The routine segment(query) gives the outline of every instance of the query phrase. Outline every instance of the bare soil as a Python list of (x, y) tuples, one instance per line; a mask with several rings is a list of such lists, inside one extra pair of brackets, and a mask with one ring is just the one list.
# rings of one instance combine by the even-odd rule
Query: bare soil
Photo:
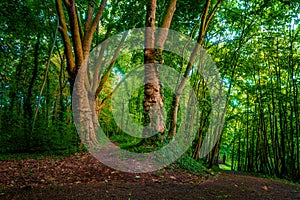
[(300, 199), (300, 187), (293, 184), (283, 183), (285, 182), (252, 176), (242, 173), (237, 173), (229, 171), (223, 171), (212, 177), (212, 172), (203, 173), (200, 177), (187, 172), (170, 167), (153, 173), (141, 174), (123, 173), (104, 166), (88, 154), (77, 155), (59, 159), (51, 157), (44, 157), (40, 159), (27, 159), (4, 161), (0, 161), (0, 199), (46, 199), (119, 199), (131, 200), (140, 199), (144, 200), (173, 199), (237, 199), (241, 200), (248, 199), (276, 199), (280, 200), (289, 199)]

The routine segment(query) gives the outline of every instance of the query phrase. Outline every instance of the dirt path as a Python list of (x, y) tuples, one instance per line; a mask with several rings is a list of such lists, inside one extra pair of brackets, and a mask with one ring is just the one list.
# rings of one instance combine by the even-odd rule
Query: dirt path
[[(61, 159), (57, 162), (47, 159), (41, 162), (33, 159), (29, 160), (15, 161), (0, 161), (0, 184), (3, 189), (0, 192), (0, 199), (41, 199), (45, 200), (60, 199), (117, 199), (132, 200), (139, 199), (143, 200), (174, 199), (236, 199), (242, 200), (247, 199), (276, 199), (280, 200), (289, 199), (300, 199), (300, 187), (278, 181), (245, 175), (222, 172), (213, 178), (207, 179), (184, 172), (180, 172), (168, 169), (155, 173), (149, 174), (128, 174), (115, 171), (100, 165), (88, 155)], [(82, 162), (88, 164), (83, 167)]]
[(199, 184), (191, 184), (147, 182), (135, 182), (119, 183), (116, 181), (109, 182), (108, 184), (103, 183), (99, 184), (82, 184), (66, 186), (52, 186), (41, 188), (24, 188), (20, 190), (14, 190), (4, 191), (0, 197), (2, 199), (57, 199), (133, 199), (139, 199), (143, 200), (150, 199), (156, 200), (161, 199), (237, 199), (241, 200), (248, 199), (276, 199), (280, 200), (289, 199), (300, 199), (300, 188), (293, 185), (287, 184), (277, 181), (243, 175), (221, 173), (214, 178), (207, 180)]

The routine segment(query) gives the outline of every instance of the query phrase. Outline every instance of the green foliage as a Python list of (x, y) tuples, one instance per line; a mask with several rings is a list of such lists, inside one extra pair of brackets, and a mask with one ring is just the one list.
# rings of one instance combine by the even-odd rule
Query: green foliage
[[(203, 46), (213, 58), (222, 76), (228, 97), (227, 113), (221, 139), (219, 154), (227, 156), (227, 161), (232, 169), (264, 173), (298, 181), (300, 176), (300, 160), (299, 156), (300, 130), (299, 108), (300, 103), (299, 92), (300, 83), (299, 20), (300, 6), (298, 1), (270, 1), (260, 0), (253, 2), (232, 0), (234, 1), (224, 1), (209, 25), (204, 40)], [(82, 150), (72, 119), (71, 98), (62, 39), (53, 37), (57, 24), (57, 14), (54, 1), (11, 1), (5, 0), (0, 3), (0, 19), (2, 23), (0, 30), (0, 154), (19, 153), (54, 153), (67, 154)], [(92, 47), (98, 45), (109, 35), (113, 35), (132, 28), (144, 27), (147, 1), (123, 1), (111, 0), (104, 11), (103, 17), (93, 38)], [(180, 167), (195, 173), (201, 172), (204, 168), (203, 164), (213, 156), (209, 155), (199, 162), (191, 158), (195, 152), (199, 140), (204, 137), (210, 121), (211, 101), (209, 92), (200, 74), (194, 68), (190, 75), (190, 82), (199, 101), (199, 131), (191, 148), (177, 162)], [(160, 135), (144, 140), (130, 136), (122, 131), (113, 119), (111, 101), (109, 98), (99, 113), (99, 124), (108, 137), (122, 148), (136, 152), (149, 152), (170, 144)], [(205, 1), (179, 1), (171, 25), (172, 29), (188, 35), (195, 39), (198, 33)], [(144, 62), (144, 51), (139, 50), (132, 52), (127, 52), (118, 58), (110, 76), (99, 96), (99, 102), (113, 92), (119, 77), (123, 77), (130, 71)], [(143, 87), (139, 87), (131, 96), (129, 103), (130, 118), (139, 125), (143, 124)], [(174, 93), (162, 84), (166, 123), (165, 138), (167, 137), (172, 119)], [(163, 52), (164, 63), (183, 75), (186, 69), (187, 62), (169, 52)], [(51, 56), (51, 63), (40, 105), (36, 105), (43, 80), (51, 45), (56, 38), (54, 53)], [(80, 21), (84, 22), (90, 1), (77, 0), (76, 7)], [(167, 1), (159, 1), (157, 7), (157, 26), (161, 25), (166, 9)], [(39, 108), (35, 128), (32, 127), (34, 114), (38, 106)], [(179, 109), (177, 125), (181, 124), (181, 114)], [(176, 82), (178, 77), (169, 77)]]
[(183, 169), (189, 171), (189, 172), (194, 174), (199, 175), (203, 174), (203, 171), (207, 169), (206, 168), (203, 164), (203, 161), (197, 161), (191, 157), (186, 154), (184, 154), (180, 157), (182, 158), (177, 159), (176, 163), (178, 168)]
[(133, 146), (134, 146), (140, 142), (141, 142), (141, 139), (129, 136), (129, 135), (114, 135), (110, 137), (110, 141), (111, 140), (115, 142), (119, 144), (117, 145), (119, 145), (121, 149), (127, 149)]
[(299, 127), (297, 123), (299, 114), (298, 109), (300, 103), (298, 94), (299, 86), (299, 68), (297, 63), (299, 59), (299, 44), (294, 42), (299, 36), (299, 28), (294, 22), (299, 19), (299, 4), (292, 2), (288, 5), (279, 1), (266, 2), (262, 0), (252, 4), (245, 4), (239, 1), (226, 2), (229, 7), (225, 7), (223, 11), (219, 13), (219, 17), (226, 21), (224, 24), (226, 31), (219, 28), (214, 28), (221, 37), (217, 46), (213, 47), (210, 51), (214, 53), (215, 60), (224, 77), (224, 81), (228, 90), (230, 89), (227, 113), (220, 148), (220, 153), (227, 156), (232, 169), (238, 170), (259, 172), (263, 173), (296, 180), (299, 175)]

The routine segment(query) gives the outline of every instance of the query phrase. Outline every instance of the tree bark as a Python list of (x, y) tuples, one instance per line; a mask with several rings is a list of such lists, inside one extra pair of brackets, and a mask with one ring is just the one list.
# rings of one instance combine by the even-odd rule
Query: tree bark
[(155, 24), (156, 4), (156, 0), (150, 0), (147, 8), (146, 23), (145, 39), (144, 43), (145, 43), (144, 55), (145, 73), (144, 80), (145, 84), (144, 91), (144, 100), (143, 104), (144, 110), (144, 126), (145, 126), (144, 130), (145, 134), (154, 131), (162, 133), (164, 132), (165, 126), (164, 118), (163, 113), (163, 98), (161, 92), (161, 86), (157, 71), (157, 58), (155, 54), (156, 53), (155, 46)]
[[(77, 114), (77, 124), (80, 134), (85, 134), (81, 136), (81, 138), (85, 144), (89, 144), (91, 146), (97, 146), (98, 144), (97, 135), (98, 119), (95, 95), (95, 91), (91, 89), (90, 82), (86, 79), (87, 61), (89, 57), (92, 39), (96, 29), (102, 17), (107, 0), (102, 0), (100, 5), (97, 10), (94, 18), (94, 2), (91, 2), (87, 11), (87, 17), (83, 29), (80, 21), (80, 17), (77, 12), (78, 12), (75, 6), (75, 0), (63, 0), (66, 10), (67, 10), (70, 27), (67, 26), (67, 22), (64, 13), (64, 8), (61, 0), (56, 0), (56, 8), (58, 13), (60, 25), (59, 29), (63, 39), (67, 64), (67, 70), (69, 77), (70, 89), (74, 102), (72, 102), (73, 108), (73, 112)], [(76, 92), (74, 93), (75, 80), (81, 68), (83, 68), (76, 83)], [(69, 31), (71, 34), (71, 40), (69, 36)]]
[(96, 110), (96, 100), (92, 91), (85, 87), (88, 80), (86, 78), (86, 66), (82, 66), (84, 67), (79, 70), (74, 87), (74, 91), (72, 99), (73, 99), (72, 105), (72, 109), (74, 114), (74, 120), (79, 134), (82, 141), (87, 147), (89, 149), (95, 148), (99, 145), (97, 137), (98, 121), (98, 116)]

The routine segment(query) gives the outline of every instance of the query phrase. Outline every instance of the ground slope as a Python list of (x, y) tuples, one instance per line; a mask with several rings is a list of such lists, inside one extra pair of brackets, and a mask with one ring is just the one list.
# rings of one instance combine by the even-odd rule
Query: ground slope
[(116, 171), (104, 166), (87, 154), (74, 156), (61, 159), (45, 158), (41, 160), (35, 159), (28, 159), (5, 161), (0, 161), (0, 187), (1, 185), (0, 199), (52, 199), (132, 199), (130, 200), (141, 199), (143, 200), (150, 199), (156, 200), (161, 199), (237, 199), (241, 200), (248, 199), (276, 199), (280, 200), (289, 199), (300, 199), (300, 187), (295, 185), (253, 176), (224, 171), (212, 178), (207, 178), (204, 176), (197, 176), (169, 168), (158, 172), (146, 174), (133, 174)]

